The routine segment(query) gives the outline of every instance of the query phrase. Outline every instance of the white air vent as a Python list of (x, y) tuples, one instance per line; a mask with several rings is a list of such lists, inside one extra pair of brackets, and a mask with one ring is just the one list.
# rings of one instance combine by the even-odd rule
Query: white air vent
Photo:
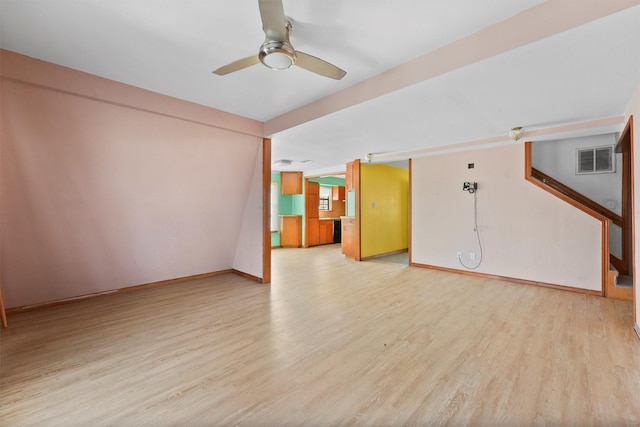
[(597, 147), (582, 149), (577, 149), (576, 170), (576, 174), (610, 173), (615, 172), (614, 146), (600, 146), (602, 147)]

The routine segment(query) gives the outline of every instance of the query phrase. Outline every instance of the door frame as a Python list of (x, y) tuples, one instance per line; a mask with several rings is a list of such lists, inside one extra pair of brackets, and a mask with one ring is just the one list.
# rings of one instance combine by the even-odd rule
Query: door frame
[(608, 284), (606, 291), (606, 296), (609, 297), (627, 299), (631, 298), (634, 302), (634, 322), (636, 321), (635, 296), (636, 290), (635, 257), (635, 243), (634, 239), (635, 233), (634, 204), (634, 167), (633, 116), (630, 116), (624, 128), (619, 137), (615, 147), (615, 153), (622, 153), (622, 216), (623, 220), (622, 239), (622, 253), (623, 269), (620, 273), (632, 277), (632, 288), (630, 293), (628, 289), (615, 288), (612, 284)]

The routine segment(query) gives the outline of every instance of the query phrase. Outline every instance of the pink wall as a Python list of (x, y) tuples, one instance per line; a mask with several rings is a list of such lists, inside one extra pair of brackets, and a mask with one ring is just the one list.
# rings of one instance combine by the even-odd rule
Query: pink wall
[(255, 121), (235, 117), (229, 120), (229, 114), (133, 88), (83, 73), (2, 51), (0, 162), (1, 245), (2, 283), (7, 306), (14, 307), (241, 266), (249, 274), (261, 276), (261, 245), (245, 255), (235, 252), (240, 241), (261, 239), (261, 228), (243, 222), (254, 222), (255, 213), (246, 215), (247, 206), (260, 206), (261, 194), (255, 191), (256, 168), (260, 167), (261, 125)]
[[(479, 252), (473, 228), (473, 196), (461, 190), (464, 181), (478, 181), (478, 221), (484, 256), (482, 264), (474, 271), (483, 273), (597, 291), (601, 291), (601, 223), (593, 218), (524, 180), (524, 144), (512, 144), (504, 146), (412, 159), (412, 262), (460, 270), (466, 270), (458, 263), (457, 251), (464, 251), (466, 264), (472, 266), (477, 263), (466, 258), (470, 252)], [(474, 169), (468, 169), (468, 163), (474, 163)]]
[(640, 240), (638, 231), (640, 227), (640, 130), (640, 83), (636, 88), (632, 98), (627, 108), (626, 115), (626, 120), (633, 114), (634, 122), (634, 167), (634, 221), (635, 225), (634, 236), (634, 243), (635, 257), (634, 266), (635, 298), (634, 304), (635, 308), (635, 318), (637, 330), (640, 331), (640, 292), (637, 287), (640, 286), (640, 282), (636, 276), (640, 271), (638, 267), (640, 264)]
[(242, 225), (235, 250), (233, 264), (234, 269), (250, 274), (257, 277), (262, 277), (263, 245), (263, 224), (262, 193), (263, 189), (262, 184), (262, 145), (260, 145), (259, 150), (256, 156), (248, 196), (244, 208), (242, 220)]

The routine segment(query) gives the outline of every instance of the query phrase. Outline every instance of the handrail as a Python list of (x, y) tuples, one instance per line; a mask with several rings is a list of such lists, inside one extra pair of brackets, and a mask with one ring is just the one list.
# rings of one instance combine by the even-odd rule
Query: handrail
[[(525, 171), (524, 176), (527, 181), (552, 194), (595, 218), (601, 222), (601, 282), (602, 284), (601, 295), (606, 297), (609, 287), (609, 272), (611, 264), (623, 267), (625, 263), (620, 260), (611, 254), (610, 249), (610, 224), (613, 223), (621, 227), (624, 235), (625, 226), (625, 222), (623, 218), (613, 212), (545, 174), (532, 167), (532, 162), (531, 149), (532, 143), (529, 141), (524, 144), (524, 166)], [(630, 226), (627, 222), (626, 227)], [(617, 267), (620, 272), (622, 270)]]
[(612, 221), (616, 225), (623, 228), (623, 218), (619, 215), (615, 213), (594, 201), (544, 173), (532, 167), (531, 168), (531, 177), (536, 179), (560, 192), (566, 196), (574, 200), (591, 209)]

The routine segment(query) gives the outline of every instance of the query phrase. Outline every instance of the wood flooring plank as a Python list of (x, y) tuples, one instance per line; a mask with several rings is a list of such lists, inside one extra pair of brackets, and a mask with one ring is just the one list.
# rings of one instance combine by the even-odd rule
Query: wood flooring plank
[(275, 425), (474, 425), (640, 425), (640, 343), (632, 329), (632, 303), (581, 294), (407, 266), (406, 253), (359, 263), (342, 257), (339, 244), (305, 249), (284, 249), (273, 252), (272, 285), (261, 285), (233, 273), (10, 315), (10, 328), (0, 331), (0, 425), (150, 425), (229, 425), (252, 426)]

